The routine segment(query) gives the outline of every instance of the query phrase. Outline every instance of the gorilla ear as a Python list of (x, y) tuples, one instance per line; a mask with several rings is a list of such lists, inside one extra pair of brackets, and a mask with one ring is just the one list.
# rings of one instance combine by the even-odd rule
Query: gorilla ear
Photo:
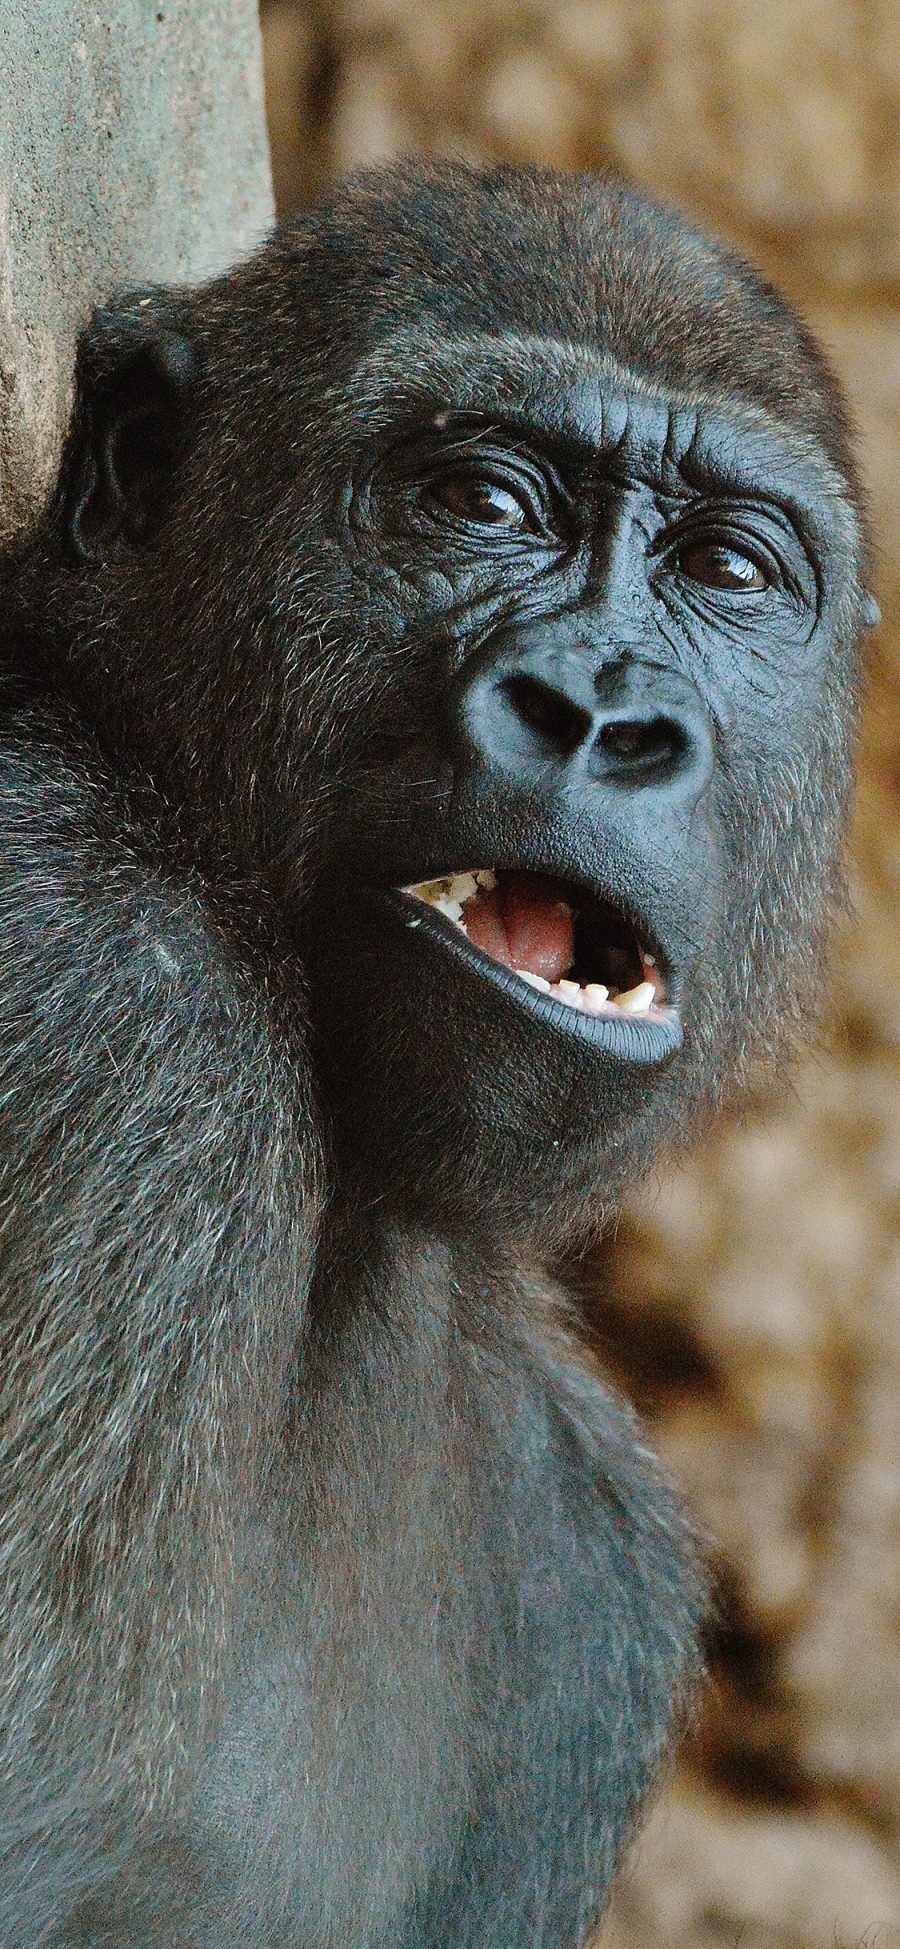
[(102, 560), (119, 540), (136, 547), (150, 537), (166, 508), (170, 478), (185, 444), (188, 394), (199, 364), (195, 349), (184, 333), (153, 307), (157, 300), (142, 296), (124, 310), (99, 313), (83, 343), (79, 364), (75, 449), (65, 512), (67, 535), (76, 555), (83, 561)]

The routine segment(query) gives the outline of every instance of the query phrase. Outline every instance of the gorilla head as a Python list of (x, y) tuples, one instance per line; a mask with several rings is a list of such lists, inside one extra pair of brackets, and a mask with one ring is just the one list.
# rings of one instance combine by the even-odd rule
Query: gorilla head
[(613, 182), (501, 171), (479, 177), (444, 166), (360, 179), (318, 215), (286, 229), (254, 263), (195, 297), (147, 297), (101, 321), (85, 356), (86, 406), (69, 481), (81, 578), (68, 577), (65, 656), (107, 733), (145, 767), (214, 872), (266, 883), (305, 964), (325, 1098), (344, 1168), (428, 1218), (480, 1226), (485, 1212), (568, 1230), (598, 1189), (603, 1203), (711, 1104), (759, 1048), (772, 1049), (820, 987), (820, 921), (831, 905), (855, 711), (861, 594), (856, 494), (843, 412), (818, 352), (782, 300), (736, 258)]

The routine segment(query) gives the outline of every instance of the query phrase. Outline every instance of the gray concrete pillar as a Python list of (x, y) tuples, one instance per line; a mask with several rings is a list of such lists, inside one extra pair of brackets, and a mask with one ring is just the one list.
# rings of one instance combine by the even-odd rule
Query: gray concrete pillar
[(0, 549), (10, 549), (39, 516), (55, 479), (71, 402), (74, 347), (78, 331), (97, 301), (132, 283), (194, 281), (216, 272), (253, 247), (271, 224), (273, 210), (264, 114), (256, 0), (0, 0)]

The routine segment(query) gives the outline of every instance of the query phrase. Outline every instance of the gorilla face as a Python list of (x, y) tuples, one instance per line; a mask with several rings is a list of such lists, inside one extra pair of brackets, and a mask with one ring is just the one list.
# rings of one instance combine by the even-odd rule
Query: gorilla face
[[(421, 1209), (483, 1213), (486, 1200), (536, 1221), (552, 1202), (570, 1231), (575, 1203), (597, 1191), (604, 1201), (711, 1095), (715, 1069), (774, 1026), (754, 1020), (808, 933), (809, 897), (797, 891), (797, 835), (792, 869), (777, 856), (777, 825), (831, 732), (831, 655), (841, 588), (828, 576), (837, 538), (821, 482), (751, 411), (703, 413), (614, 376), (585, 349), (467, 344), (454, 354), (463, 385), (444, 367), (413, 398), (397, 367), (393, 391), (380, 353), (377, 397), (358, 373), (361, 425), (380, 430), (362, 445), (347, 491), (347, 543), (359, 560), (361, 636), (379, 633), (369, 654), (390, 668), (341, 840), (320, 881), (310, 963), (327, 1085), (349, 1147), (376, 1161), (382, 1189), (389, 1158)], [(813, 838), (824, 854), (814, 880), (820, 897), (837, 807), (822, 795)], [(753, 965), (767, 901), (793, 906), (763, 943), (764, 976)], [(421, 1157), (441, 1159), (437, 1183), (421, 1183)]]
[[(793, 316), (744, 266), (665, 217), (618, 187), (596, 181), (464, 176), (420, 171), (367, 180), (249, 266), (219, 311), (214, 290), (185, 320), (174, 298), (113, 321), (95, 340), (93, 472), (75, 505), (74, 532), (82, 554), (102, 564), (114, 526), (122, 641), (138, 648), (104, 697), (96, 631), (76, 648), (81, 692), (99, 677), (98, 711), (154, 774), (200, 845), (273, 895), (309, 993), (314, 1054), (337, 1154), (357, 1180), (428, 1218), (482, 1224), (485, 1212), (566, 1232), (710, 1107), (756, 1051), (773, 1048), (815, 991), (821, 921), (833, 900), (857, 683), (855, 644), (863, 611), (852, 475), (830, 378)], [(242, 318), (259, 317), (261, 290), (270, 293), (271, 343), (242, 359)], [(135, 397), (154, 437), (135, 440)], [(372, 220), (371, 247), (360, 247), (360, 210)]]

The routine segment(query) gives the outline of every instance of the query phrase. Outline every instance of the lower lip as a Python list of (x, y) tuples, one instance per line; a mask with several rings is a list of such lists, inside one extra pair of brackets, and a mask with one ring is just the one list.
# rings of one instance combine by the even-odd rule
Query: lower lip
[(409, 931), (422, 929), (470, 972), (506, 994), (517, 1006), (533, 1015), (545, 1028), (581, 1039), (586, 1044), (634, 1065), (657, 1065), (674, 1055), (684, 1041), (679, 1011), (670, 1006), (651, 1015), (589, 1014), (533, 987), (470, 942), (462, 930), (414, 896), (393, 889), (375, 896), (379, 903), (391, 909)]

